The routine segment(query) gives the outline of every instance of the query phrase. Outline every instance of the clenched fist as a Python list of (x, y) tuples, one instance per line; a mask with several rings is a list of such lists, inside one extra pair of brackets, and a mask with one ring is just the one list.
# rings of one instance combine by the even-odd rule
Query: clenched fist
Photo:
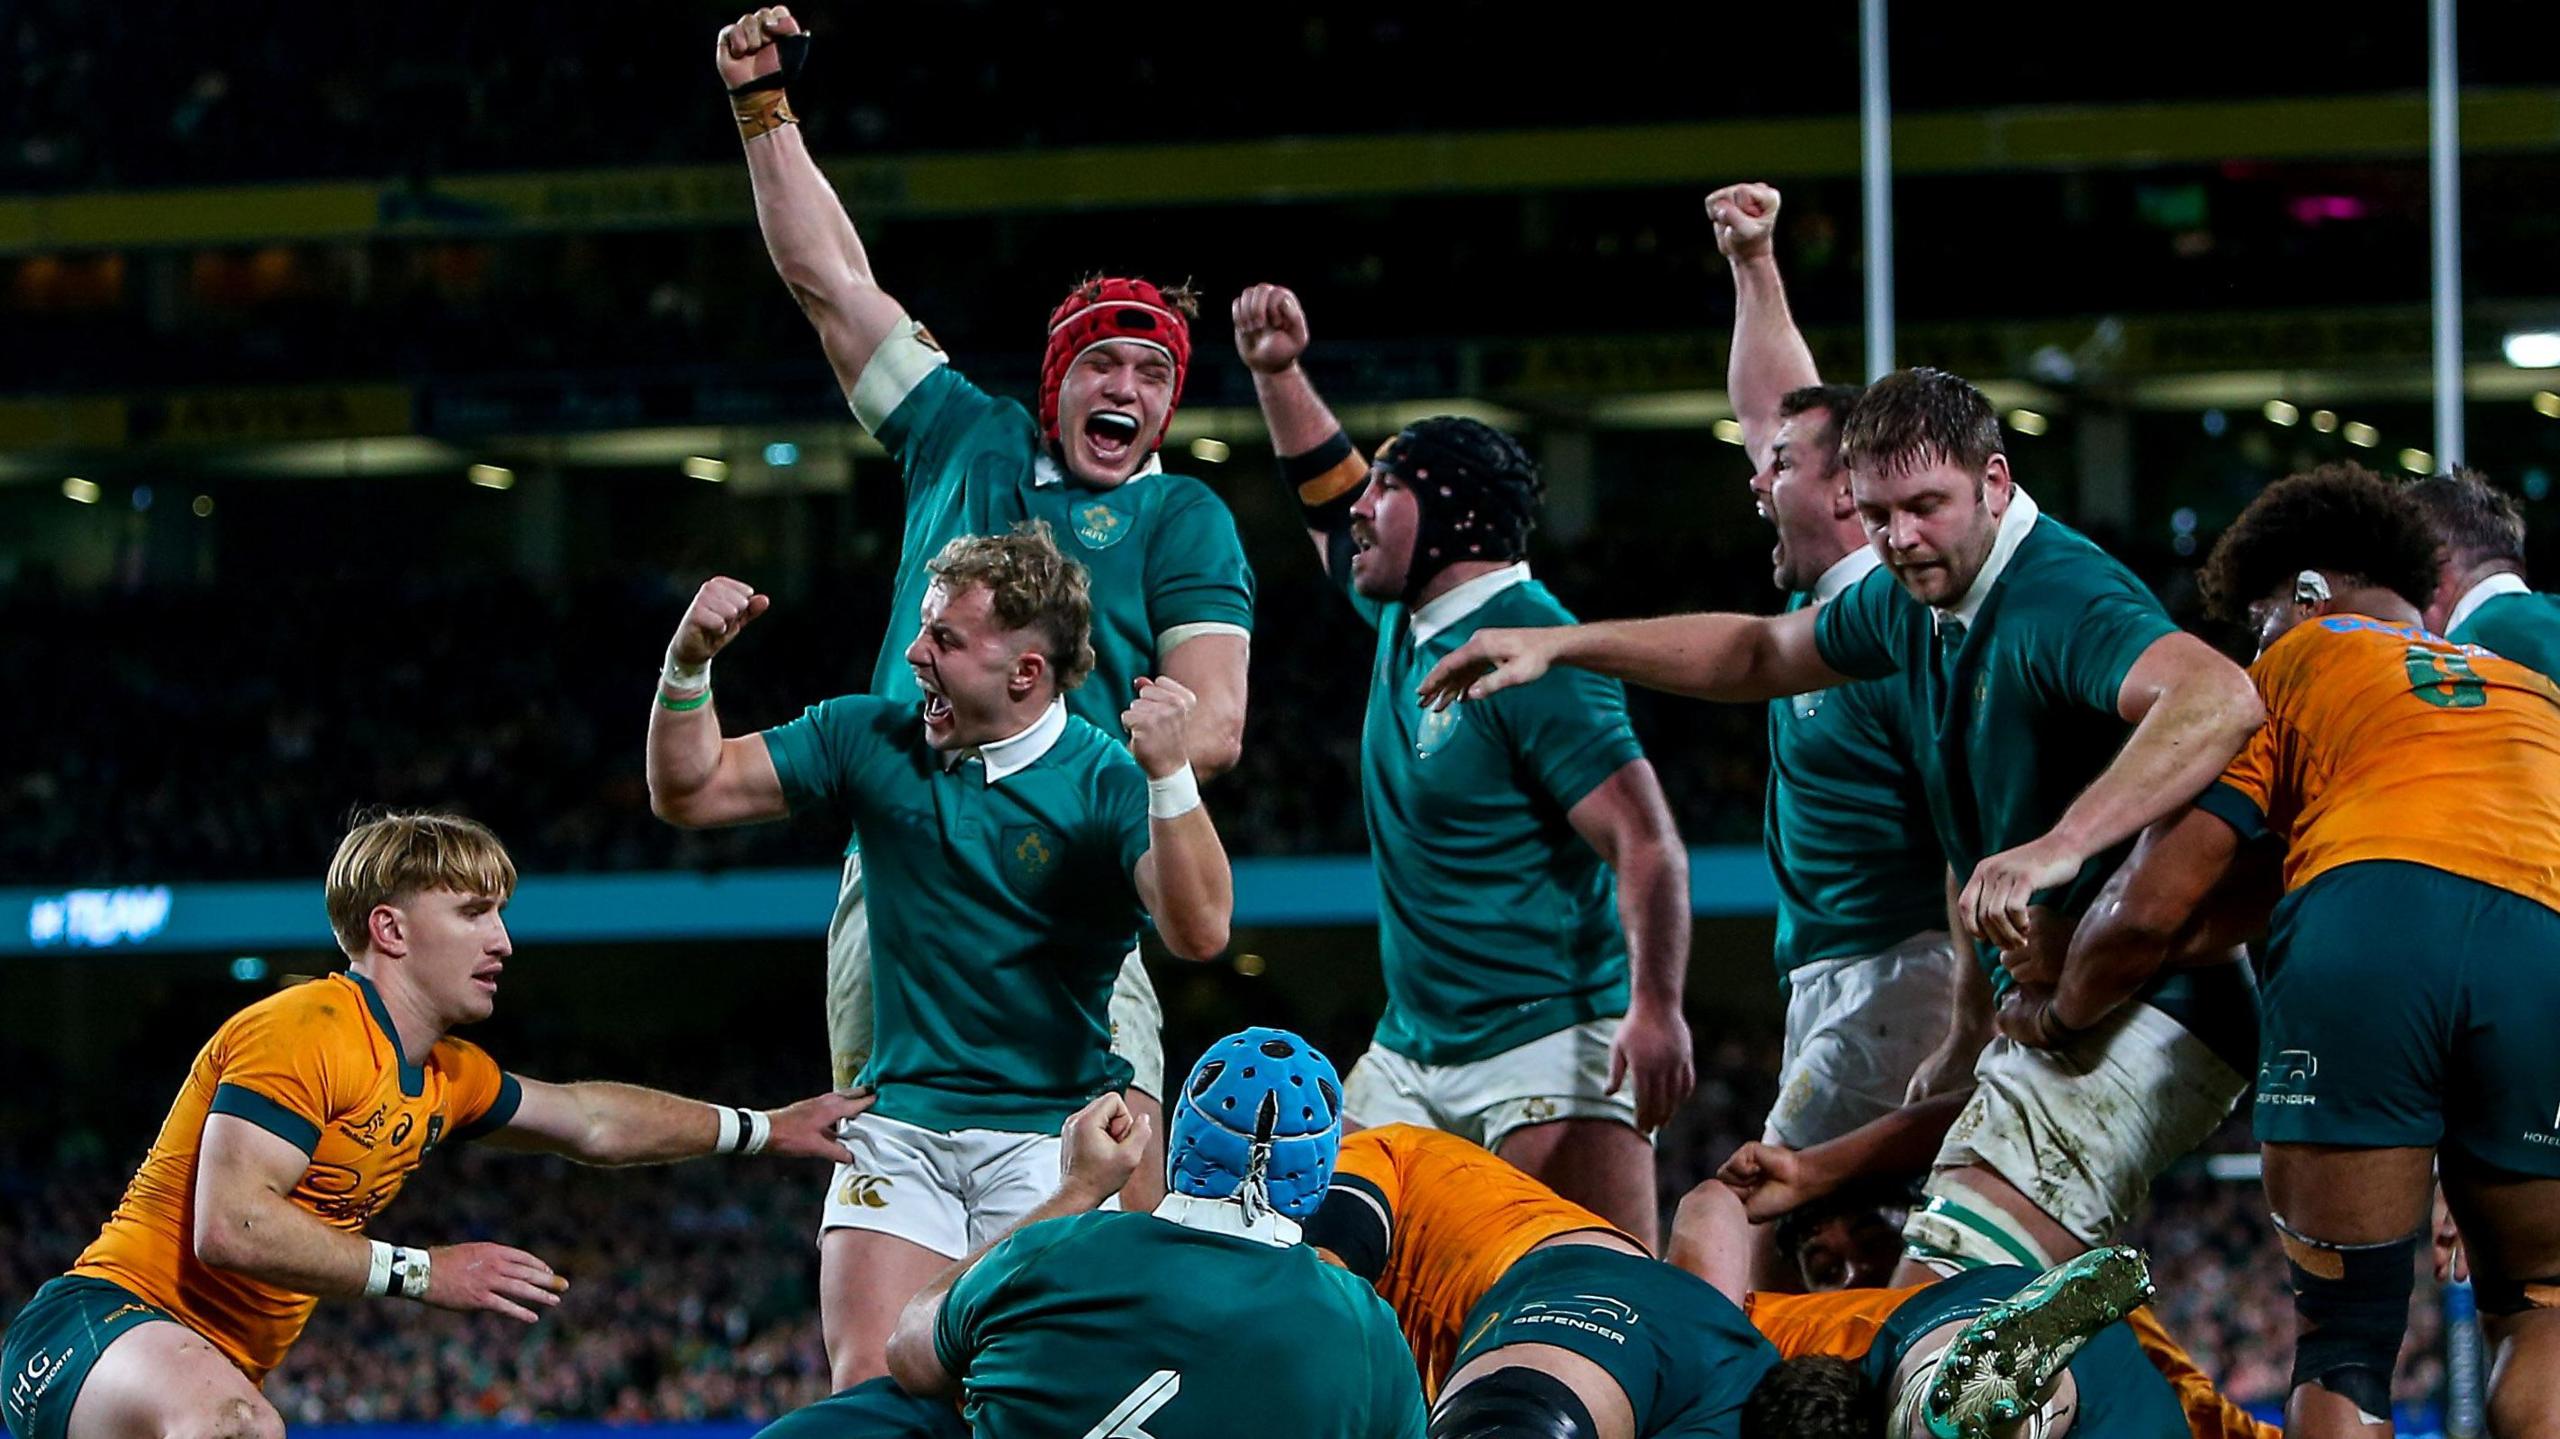
[(1295, 365), (1309, 343), (1309, 330), (1302, 306), (1292, 291), (1279, 285), (1261, 284), (1248, 289), (1235, 300), (1230, 310), (1238, 356), (1257, 374), (1277, 374)]
[(1713, 223), (1718, 250), (1731, 261), (1764, 258), (1771, 254), (1774, 225), (1781, 201), (1780, 193), (1773, 187), (1758, 183), (1743, 183), (1722, 188), (1709, 195), (1704, 204)]
[(670, 644), (669, 656), (679, 664), (690, 667), (706, 666), (744, 627), (770, 608), (771, 596), (758, 593), (743, 581), (717, 576), (702, 584)]
[(780, 72), (783, 62), (773, 42), (804, 33), (787, 7), (776, 6), (750, 11), (719, 32), (716, 42), (715, 63), (723, 85), (733, 93), (754, 80)]
[(1062, 1128), (1059, 1193), (1073, 1195), (1088, 1208), (1097, 1208), (1122, 1190), (1145, 1156), (1152, 1125), (1148, 1116), (1132, 1113), (1121, 1094), (1112, 1091), (1096, 1098), (1066, 1120)]
[(1128, 736), (1129, 749), (1151, 780), (1169, 778), (1189, 763), (1188, 721), (1197, 703), (1196, 695), (1180, 683), (1166, 677), (1139, 678), (1135, 681), (1136, 697), (1120, 718)]

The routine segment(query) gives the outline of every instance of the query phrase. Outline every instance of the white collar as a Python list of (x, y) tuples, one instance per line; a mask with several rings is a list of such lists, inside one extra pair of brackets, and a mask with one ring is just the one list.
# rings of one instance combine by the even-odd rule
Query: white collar
[(1243, 1207), (1235, 1201), (1217, 1200), (1169, 1192), (1153, 1211), (1154, 1217), (1203, 1232), (1253, 1240), (1282, 1249), (1301, 1242), (1303, 1227), (1296, 1221), (1268, 1210), (1257, 1219), (1248, 1222)]
[[(1067, 473), (1053, 455), (1044, 450), (1035, 459), (1032, 481), (1035, 488), (1053, 488), (1065, 485), (1068, 479)], [(1162, 473), (1161, 455), (1152, 453), (1122, 484), (1131, 484), (1150, 475)]]
[(2500, 572), (2482, 580), (2466, 591), (2448, 617), (2445, 628), (2447, 634), (2459, 627), (2488, 600), (2499, 595), (2530, 593), (2530, 587), (2522, 576), (2509, 572)]
[(1942, 629), (1949, 620), (1970, 627), (2022, 541), (2040, 516), (2039, 508), (2022, 486), (2013, 484), (2013, 496), (2001, 519), (1993, 547), (1976, 579), (1953, 608), (1932, 607), (1933, 624)]
[(1871, 544), (1862, 543), (1825, 570), (1818, 578), (1811, 592), (1811, 599), (1814, 604), (1828, 603), (1884, 563)]
[(943, 761), (946, 771), (956, 768), (964, 760), (974, 758), (982, 761), (984, 782), (989, 785), (1031, 766), (1052, 749), (1062, 735), (1067, 723), (1062, 698), (1053, 701), (1030, 726), (1011, 736), (983, 744), (975, 749), (949, 752)]
[(1522, 561), (1467, 580), (1413, 610), (1410, 615), (1411, 637), (1417, 645), (1427, 642), (1488, 603), (1494, 596), (1531, 578), (1529, 565)]

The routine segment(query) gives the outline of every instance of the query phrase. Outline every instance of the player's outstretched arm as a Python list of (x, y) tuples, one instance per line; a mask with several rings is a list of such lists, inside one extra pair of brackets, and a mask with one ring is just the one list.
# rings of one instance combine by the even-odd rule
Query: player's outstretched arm
[(852, 1157), (837, 1135), (838, 1124), (870, 1109), (872, 1094), (827, 1092), (769, 1112), (722, 1106), (642, 1087), (604, 1081), (552, 1084), (518, 1077), (522, 1098), (511, 1118), (487, 1140), (502, 1148), (554, 1153), (588, 1165), (617, 1166), (668, 1163), (720, 1154), (768, 1154), (841, 1163)]
[(1152, 1127), (1149, 1117), (1132, 1113), (1120, 1093), (1108, 1093), (1088, 1103), (1063, 1124), (1059, 1189), (986, 1246), (954, 1264), (922, 1289), (905, 1306), (885, 1349), (889, 1375), (911, 1394), (927, 1397), (957, 1397), (960, 1378), (944, 1364), (935, 1338), (950, 1291), (1009, 1237), (1043, 1221), (1092, 1212), (1121, 1191), (1147, 1153)]
[(1555, 665), (1568, 665), (1669, 693), (1713, 701), (1752, 702), (1834, 687), (1848, 680), (1823, 659), (1815, 640), (1816, 608), (1775, 616), (1705, 613), (1554, 627), (1482, 630), (1435, 666), (1419, 688), (1423, 702), (1437, 709), (1537, 680)]
[(450, 1310), (495, 1312), (528, 1323), (558, 1302), (567, 1282), (535, 1255), (506, 1246), (481, 1242), (410, 1250), (333, 1228), (289, 1197), (311, 1164), (307, 1151), (250, 1120), (219, 1112), (208, 1117), (200, 1140), (192, 1221), (192, 1252), (207, 1267), (236, 1273), (298, 1293), (326, 1297), (402, 1297)]
[(1992, 985), (1976, 949), (1955, 918), (1959, 893), (1952, 867), (1948, 868), (1945, 888), (1954, 940), (1953, 984), (1943, 1037), (1938, 1047), (1923, 1060), (1906, 1087), (1905, 1105), (1946, 1094), (1967, 1095), (1972, 1089), (1979, 1055), (1994, 1033), (1994, 1005)]
[(1752, 1223), (1768, 1223), (1860, 1180), (1921, 1173), (1929, 1168), (1966, 1100), (1964, 1095), (1947, 1095), (1908, 1104), (1835, 1139), (1799, 1151), (1757, 1140), (1745, 1144), (1721, 1166), (1715, 1180), (1735, 1191)]
[(1337, 540), (1349, 532), (1351, 508), (1365, 480), (1368, 466), (1298, 363), (1311, 338), (1303, 307), (1293, 292), (1279, 285), (1261, 284), (1244, 291), (1230, 306), (1237, 352), (1253, 375), (1257, 399), (1283, 473), (1297, 493), (1305, 523), (1322, 564), (1331, 570)]
[(718, 33), (714, 63), (736, 106), (760, 227), (774, 264), (793, 297), (814, 325), (840, 385), (849, 398), (878, 346), (904, 318), (904, 311), (875, 281), (865, 249), (841, 201), (810, 154), (778, 82), (789, 78), (784, 41), (806, 42), (806, 34), (786, 6), (752, 10)]
[(1616, 873), (1619, 916), (1629, 945), (1630, 1003), (1610, 1052), (1608, 1090), (1632, 1086), (1639, 1127), (1648, 1133), (1663, 1127), (1689, 1098), (1696, 1086), (1694, 1047), (1682, 1008), (1692, 926), (1687, 854), (1651, 763), (1641, 758), (1630, 761), (1571, 807), (1567, 820)]
[(1765, 467), (1779, 424), (1779, 402), (1789, 391), (1821, 382), (1817, 367), (1789, 309), (1784, 284), (1774, 257), (1773, 232), (1780, 205), (1780, 192), (1766, 184), (1744, 183), (1725, 187), (1709, 195), (1705, 202), (1719, 250), (1728, 259), (1736, 289), (1735, 329), (1729, 354), (1728, 389), (1753, 466)]
[(1133, 879), (1167, 949), (1181, 959), (1212, 961), (1226, 951), (1234, 908), (1232, 870), (1220, 837), (1201, 800), (1189, 756), (1188, 731), (1197, 700), (1186, 687), (1168, 677), (1136, 680), (1137, 696), (1122, 717), (1131, 752), (1147, 776), (1148, 847), (1135, 864)]
[(724, 739), (711, 694), (711, 660), (771, 604), (770, 597), (737, 580), (717, 576), (702, 585), (668, 648), (649, 725), (645, 767), (653, 814), (687, 829), (786, 818), (789, 808), (764, 737), (752, 735)]
[(2048, 1049), (2096, 1025), (2137, 994), (2177, 954), (2240, 855), (2239, 837), (2227, 822), (2193, 807), (2150, 828), (2078, 925), (2057, 980), (2050, 989), (2020, 987), (2005, 1000), (1999, 1019), (2000, 1030), (2019, 1043)]
[(1677, 1207), (1663, 1261), (1708, 1282), (1737, 1306), (1747, 1303), (1755, 1248), (1743, 1202), (1731, 1187), (1712, 1177), (1689, 1190)]
[(1958, 904), (1964, 929), (2006, 948), (2026, 948), (2031, 896), (2045, 888), (2070, 881), (2088, 861), (2187, 805), (2212, 784), (2266, 718), (2259, 691), (2240, 667), (2193, 635), (2180, 632), (2163, 636), (2145, 649), (2120, 686), (2118, 713), (2136, 728), (2120, 753), (2044, 836), (1978, 864)]

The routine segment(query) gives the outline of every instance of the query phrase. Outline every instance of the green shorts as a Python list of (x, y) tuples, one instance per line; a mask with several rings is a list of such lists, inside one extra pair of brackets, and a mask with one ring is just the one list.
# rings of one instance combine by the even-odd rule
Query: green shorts
[(113, 1341), (143, 1322), (179, 1322), (119, 1285), (96, 1278), (65, 1275), (45, 1283), (13, 1319), (0, 1346), (0, 1374), (8, 1387), (0, 1397), (0, 1413), (14, 1439), (64, 1439), (73, 1406), (94, 1364)]
[(971, 1429), (951, 1402), (913, 1397), (886, 1376), (869, 1380), (782, 1416), (756, 1434), (755, 1439), (970, 1439)]
[(1737, 1433), (1742, 1403), (1780, 1358), (1738, 1307), (1706, 1282), (1662, 1262), (1596, 1246), (1566, 1245), (1532, 1252), (1513, 1264), (1468, 1315), (1464, 1331), (1471, 1336), (1456, 1356), (1453, 1372), (1479, 1355), (1510, 1345), (1539, 1344), (1559, 1347), (1589, 1359), (1609, 1374), (1632, 1404), (1636, 1435)]
[(2544, 1178), (2560, 1177), (2560, 1047), (2550, 1040), (2550, 1017), (2560, 1012), (2560, 912), (2496, 887), (2417, 864), (2368, 860), (2334, 869), (2285, 897), (2276, 908), (2265, 956), (2264, 1014), (2253, 1117), (2259, 1141), (2371, 1147), (2447, 1147), (2500, 1170)]

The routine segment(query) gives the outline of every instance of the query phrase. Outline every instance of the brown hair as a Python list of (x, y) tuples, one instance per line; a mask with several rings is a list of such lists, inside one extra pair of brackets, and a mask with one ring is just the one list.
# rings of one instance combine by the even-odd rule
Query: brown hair
[(1827, 412), (1827, 421), (1815, 438), (1821, 446), (1832, 450), (1835, 467), (1839, 460), (1839, 442), (1845, 426), (1864, 392), (1865, 386), (1831, 383), (1817, 383), (1796, 388), (1785, 393), (1778, 402), (1777, 415), (1781, 421), (1797, 418), (1811, 411), (1820, 410)]
[(1990, 457), (2005, 454), (1997, 418), (1986, 396), (1969, 382), (1939, 369), (1922, 367), (1893, 372), (1866, 387), (1841, 425), (1839, 447), (1843, 465), (1888, 476), (1901, 476), (1935, 462), (1948, 462), (1978, 477), (1986, 471)]
[(2425, 513), (2436, 536), (2457, 568), (2467, 569), (2484, 561), (2501, 560), (2523, 567), (2526, 524), (2521, 507), (2515, 498), (2495, 488), (2484, 473), (2465, 466), (2410, 482), (2406, 488)]
[(2421, 508), (2405, 488), (2353, 463), (2332, 463), (2279, 480), (2254, 499), (2218, 540), (2202, 571), (2201, 586), (2212, 614), (2233, 623), (2246, 623), (2249, 608), (2307, 569), (2347, 575), (2394, 592), (2423, 610), (2437, 584), (2436, 539)]
[(1010, 630), (1036, 630), (1061, 694), (1078, 686), (1097, 662), (1091, 641), (1092, 607), (1088, 570), (1061, 553), (1045, 520), (1019, 521), (1008, 533), (998, 536), (964, 536), (950, 541), (929, 564), (929, 573), (953, 595), (975, 585), (988, 589), (997, 619)]
[(1740, 1418), (1743, 1439), (1861, 1439), (1879, 1429), (1878, 1398), (1857, 1366), (1832, 1355), (1803, 1355), (1788, 1359), (1766, 1373), (1747, 1397)]
[(376, 906), (401, 903), (419, 893), (440, 889), (507, 900), (518, 878), (515, 866), (497, 837), (485, 825), (457, 816), (428, 813), (381, 811), (357, 814), (328, 868), (324, 891), (327, 913), (341, 948), (352, 957), (363, 954), (369, 939), (368, 917)]

